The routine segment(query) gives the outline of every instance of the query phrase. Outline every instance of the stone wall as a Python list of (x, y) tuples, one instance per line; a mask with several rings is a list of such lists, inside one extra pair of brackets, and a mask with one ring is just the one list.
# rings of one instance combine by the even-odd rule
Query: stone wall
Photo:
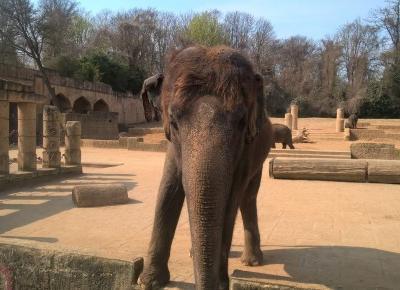
[(377, 159), (392, 160), (396, 159), (396, 155), (395, 146), (392, 144), (370, 143), (355, 143), (350, 145), (351, 155), (352, 159)]
[(90, 112), (87, 114), (67, 113), (63, 114), (63, 120), (64, 124), (68, 121), (80, 121), (82, 128), (82, 139), (94, 139), (109, 140), (118, 139), (118, 113), (96, 112)]
[[(55, 95), (59, 95), (68, 99), (71, 109), (76, 100), (82, 97), (86, 99), (90, 104), (92, 111), (94, 108), (94, 104), (100, 100), (106, 103), (110, 112), (118, 113), (118, 123), (127, 126), (132, 124), (145, 122), (144, 111), (142, 101), (138, 95), (134, 95), (127, 93), (116, 92), (112, 90), (111, 86), (98, 82), (91, 82), (62, 77), (54, 71), (48, 70), (48, 75), (53, 88)], [(28, 86), (31, 86), (33, 91), (37, 94), (49, 97), (49, 93), (38, 71), (24, 67), (12, 66), (0, 64), (0, 76), (9, 80), (13, 80)], [(46, 103), (50, 103), (50, 98)]]

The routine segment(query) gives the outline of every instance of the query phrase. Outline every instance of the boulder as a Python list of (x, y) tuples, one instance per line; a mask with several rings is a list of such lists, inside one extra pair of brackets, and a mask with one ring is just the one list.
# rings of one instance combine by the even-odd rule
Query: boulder
[(72, 192), (72, 199), (74, 203), (77, 207), (91, 207), (112, 205), (121, 204), (125, 204), (129, 202), (128, 193), (126, 186), (122, 184), (98, 184), (96, 185), (81, 185), (75, 186)]

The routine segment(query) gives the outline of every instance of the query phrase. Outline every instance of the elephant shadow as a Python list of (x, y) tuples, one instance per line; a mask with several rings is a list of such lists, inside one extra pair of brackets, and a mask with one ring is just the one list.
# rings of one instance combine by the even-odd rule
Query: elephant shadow
[[(282, 276), (267, 271), (262, 272), (245, 267), (246, 270), (234, 270), (232, 277), (249, 280), (263, 281), (283, 285), (287, 282), (299, 284), (316, 284), (335, 289), (399, 289), (400, 285), (400, 254), (392, 252), (370, 248), (338, 246), (297, 246), (263, 251), (264, 257), (264, 265), (283, 265), (285, 271), (288, 275)], [(230, 257), (238, 257), (241, 253), (233, 251)]]

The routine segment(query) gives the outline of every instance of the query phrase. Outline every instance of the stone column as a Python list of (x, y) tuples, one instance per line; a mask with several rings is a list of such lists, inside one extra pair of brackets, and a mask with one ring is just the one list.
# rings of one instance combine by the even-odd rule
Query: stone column
[(81, 137), (81, 123), (78, 121), (68, 121), (66, 124), (65, 150), (65, 161), (66, 165), (80, 165), (81, 163), (81, 151), (80, 147), (81, 147), (80, 143)]
[(36, 150), (36, 103), (18, 103), (18, 170), (23, 171), (34, 171), (37, 169)]
[(6, 101), (0, 101), (0, 175), (7, 174), (9, 173), (9, 103)]
[(285, 116), (285, 125), (292, 130), (292, 125), (293, 121), (292, 114), (290, 113), (286, 113)]
[(337, 110), (336, 125), (336, 132), (344, 132), (344, 112), (342, 108), (338, 108)]
[(61, 164), (60, 141), (60, 123), (59, 113), (57, 107), (53, 106), (45, 106), (43, 110), (43, 168), (59, 168)]
[(292, 129), (294, 130), (298, 130), (298, 105), (294, 104), (292, 104), (291, 107), (291, 112), (293, 120), (292, 121)]

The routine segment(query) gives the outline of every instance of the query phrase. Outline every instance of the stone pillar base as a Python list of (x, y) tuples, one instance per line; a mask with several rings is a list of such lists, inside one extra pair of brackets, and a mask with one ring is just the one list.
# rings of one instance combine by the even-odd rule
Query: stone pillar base
[(292, 130), (292, 124), (293, 120), (292, 115), (291, 113), (286, 113), (285, 116), (285, 124), (288, 128)]
[(9, 173), (9, 103), (5, 101), (0, 101), (0, 175), (7, 174)]
[(18, 170), (23, 171), (34, 171), (37, 169), (36, 158), (36, 104), (32, 103), (18, 103)]

